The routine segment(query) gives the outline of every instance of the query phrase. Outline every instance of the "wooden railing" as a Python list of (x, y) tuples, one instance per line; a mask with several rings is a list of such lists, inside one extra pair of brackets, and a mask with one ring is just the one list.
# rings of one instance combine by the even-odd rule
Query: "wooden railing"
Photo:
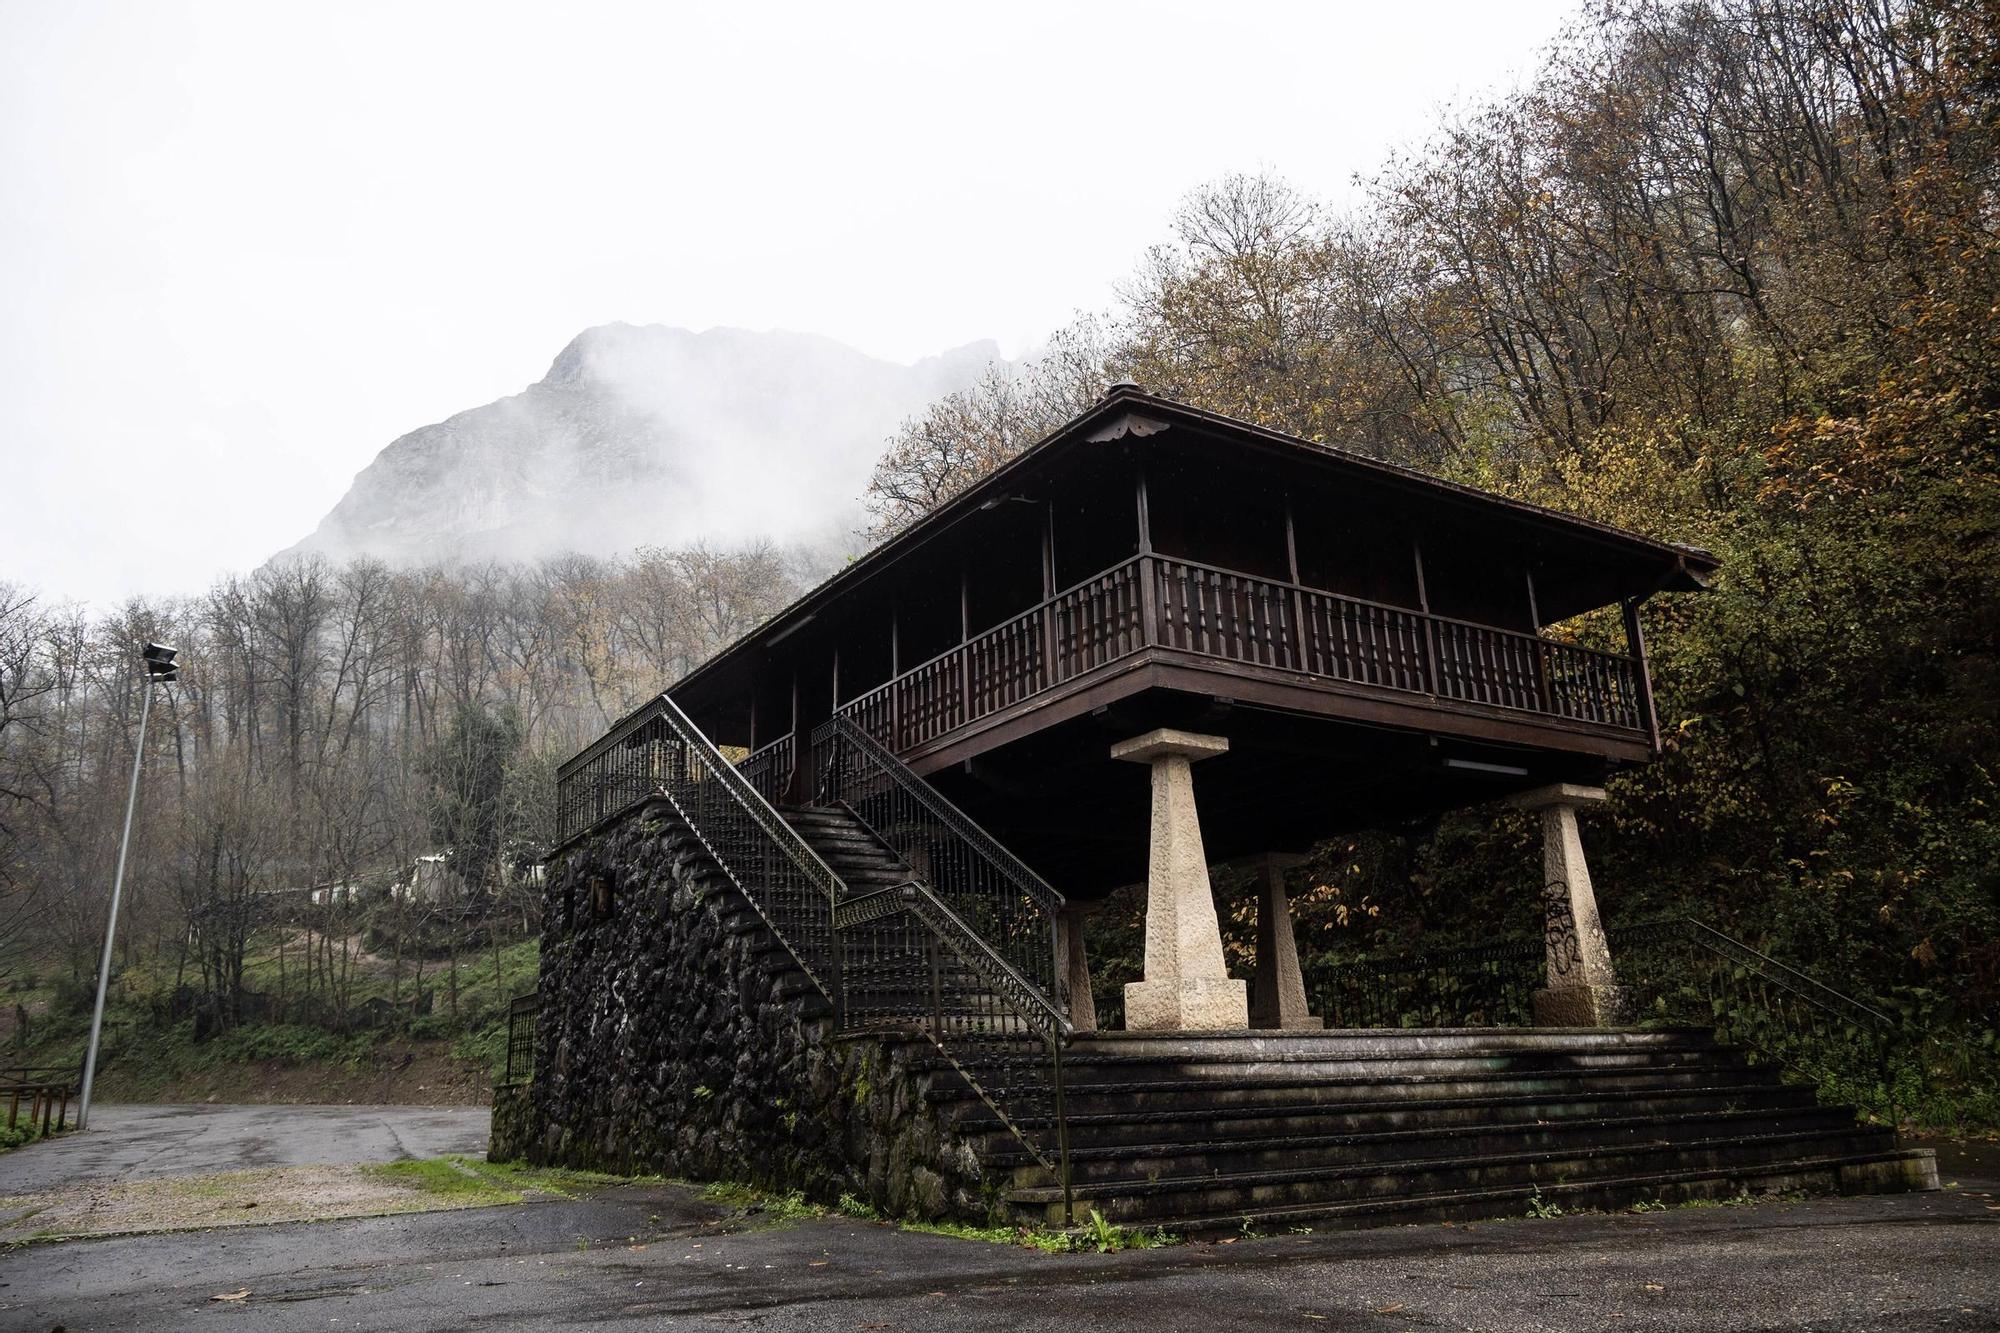
[(837, 711), (897, 753), (906, 752), (1145, 648), (1156, 647), (1379, 688), (1643, 734), (1646, 726), (1635, 658), (1167, 557), (1133, 557), (842, 705)]

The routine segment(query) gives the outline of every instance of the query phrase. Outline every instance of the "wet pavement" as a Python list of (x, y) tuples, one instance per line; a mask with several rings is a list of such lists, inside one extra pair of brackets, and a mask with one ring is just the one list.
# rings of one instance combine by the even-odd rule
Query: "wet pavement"
[[(627, 1185), (589, 1196), (473, 1210), (22, 1245), (0, 1253), (0, 1330), (211, 1330), (674, 1329), (742, 1325), (771, 1330), (1190, 1330), (1205, 1333), (1276, 1329), (1679, 1330), (2000, 1330), (2000, 1153), (1991, 1144), (1939, 1144), (1942, 1193), (1260, 1237), (1111, 1254), (1050, 1255), (1010, 1246), (914, 1233), (833, 1216), (766, 1226), (675, 1185)], [(439, 1107), (101, 1107), (96, 1131), (0, 1156), (0, 1194), (73, 1182), (480, 1151), (487, 1113)]]
[(2000, 1330), (2000, 1203), (1983, 1187), (1929, 1194), (1254, 1238), (1106, 1255), (1054, 1255), (828, 1217), (762, 1228), (676, 1186), (628, 1186), (595, 1197), (462, 1212), (26, 1246), (0, 1260), (0, 1329), (173, 1330), (689, 1329), (736, 1325), (766, 1330), (1163, 1330), (1420, 1329), (1543, 1330)]
[(258, 1105), (252, 1106), (149, 1106), (113, 1104), (94, 1107), (92, 1129), (33, 1144), (0, 1155), (0, 1196), (40, 1191), (93, 1180), (120, 1180), (226, 1171), (255, 1167), (379, 1162), (456, 1153), (484, 1155), (491, 1112), (474, 1107)]

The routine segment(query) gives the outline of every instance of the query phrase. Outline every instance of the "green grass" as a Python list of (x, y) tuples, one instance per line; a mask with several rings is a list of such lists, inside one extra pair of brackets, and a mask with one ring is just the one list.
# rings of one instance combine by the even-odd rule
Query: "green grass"
[(365, 1174), (424, 1192), (429, 1195), (458, 1204), (512, 1203), (521, 1201), (524, 1196), (519, 1189), (509, 1187), (465, 1163), (462, 1158), (441, 1158), (401, 1161), (364, 1167)]
[(801, 1220), (825, 1215), (827, 1210), (807, 1201), (802, 1193), (796, 1191), (780, 1194), (733, 1182), (714, 1182), (701, 1190), (702, 1199), (734, 1208), (746, 1216), (755, 1215), (763, 1225), (772, 1226), (789, 1224)]
[[(410, 1019), (406, 1029), (371, 1029), (342, 1034), (317, 1025), (287, 1022), (247, 1023), (208, 1041), (195, 1042), (192, 1019), (172, 1022), (163, 1019), (177, 976), (171, 960), (143, 959), (119, 969), (107, 1005), (101, 1073), (119, 1095), (144, 1097), (226, 1067), (276, 1063), (285, 1067), (355, 1068), (366, 1064), (385, 1044), (409, 1039), (447, 1043), (451, 1056), (483, 1066), (496, 1080), (505, 1064), (508, 1001), (538, 984), (539, 942), (532, 938), (501, 946), (497, 961), (490, 950), (460, 956), (456, 1017), (451, 1010), (447, 966), (439, 960), (426, 960), (422, 985), (433, 996), (433, 1012)], [(36, 1011), (26, 1042), (11, 1049), (8, 1059), (32, 1064), (73, 1065), (79, 1063), (88, 1032), (88, 1003), (76, 1004), (75, 988), (61, 979), (23, 978), (4, 997)], [(357, 965), (346, 998), (351, 1011), (396, 992), (405, 1000), (414, 992), (415, 962), (406, 958), (399, 985), (391, 979), (389, 964)], [(277, 931), (265, 930), (253, 939), (244, 970), (248, 990), (274, 998), (278, 997)], [(300, 950), (287, 950), (287, 992), (296, 999), (301, 971)]]
[(414, 1188), (445, 1200), (463, 1203), (513, 1203), (535, 1194), (571, 1199), (607, 1187), (632, 1184), (636, 1181), (659, 1181), (661, 1177), (632, 1177), (557, 1168), (543, 1168), (514, 1163), (494, 1163), (462, 1155), (448, 1155), (435, 1158), (407, 1160), (365, 1167), (366, 1174)]
[[(0, 1122), (0, 1152), (5, 1152), (43, 1138), (38, 1120), (31, 1124), (25, 1115), (13, 1127)], [(69, 1131), (56, 1131), (52, 1129), (48, 1137), (52, 1138)]]

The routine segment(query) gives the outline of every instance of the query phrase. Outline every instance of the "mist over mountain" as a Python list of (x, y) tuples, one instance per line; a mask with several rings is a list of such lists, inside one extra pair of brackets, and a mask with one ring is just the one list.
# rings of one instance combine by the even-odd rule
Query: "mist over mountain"
[(643, 545), (732, 544), (764, 537), (781, 544), (823, 545), (845, 537), (861, 524), (860, 494), (886, 438), (899, 422), (939, 396), (967, 385), (1000, 356), (996, 343), (976, 342), (909, 365), (887, 362), (814, 334), (614, 324), (587, 329), (562, 350), (543, 379), (517, 394), (412, 431), (382, 449), (312, 534), (280, 555), (319, 553), (339, 561), (368, 555), (396, 565), (489, 560), (529, 560), (566, 550), (609, 556)]

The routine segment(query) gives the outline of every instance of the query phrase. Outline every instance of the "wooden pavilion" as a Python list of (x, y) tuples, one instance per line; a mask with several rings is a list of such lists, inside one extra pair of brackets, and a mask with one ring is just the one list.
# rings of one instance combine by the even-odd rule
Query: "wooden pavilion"
[[(1199, 841), (1209, 863), (1298, 852), (1330, 834), (1552, 788), (1588, 792), (1619, 767), (1646, 762), (1659, 746), (1639, 609), (1654, 593), (1700, 590), (1717, 564), (1712, 556), (1184, 406), (1121, 383), (1089, 410), (823, 584), (669, 690), (708, 736), (752, 751), (744, 768), (772, 798), (810, 798), (809, 735), (836, 713), (856, 722), (1072, 900), (1088, 900), (1149, 875), (1148, 784), (1111, 754), (1115, 744), (1162, 730), (1213, 738), (1199, 771)], [(1622, 611), (1623, 651), (1589, 648), (1550, 628), (1606, 606)]]
[[(1489, 1216), (1556, 1198), (1590, 1207), (1794, 1188), (1935, 1189), (1935, 1161), (1746, 1060), (1714, 1025), (1710, 993), (1790, 996), (1857, 1032), (1880, 1014), (1697, 922), (1669, 987), (1638, 991), (1680, 1028), (1620, 1029), (1628, 1004), (1600, 925), (1577, 820), (1608, 774), (1658, 752), (1640, 608), (1655, 593), (1700, 590), (1717, 565), (1709, 556), (1183, 406), (1120, 384), (1087, 411), (846, 569), (614, 726), (558, 773), (558, 846), (545, 887), (542, 985), (510, 1017), (510, 1065), (535, 1071), (496, 1099), (496, 1151), (576, 1164), (763, 1180), (833, 1198), (851, 1190), (887, 1213), (1077, 1223), (1087, 1207), (1114, 1221), (1201, 1230)], [(1310, 1014), (1283, 885), (1283, 860), (1333, 832), (1502, 800), (1541, 814), (1546, 985), (1532, 996), (1533, 1031), (1509, 1028), (1519, 1004)], [(1090, 900), (1145, 880), (1145, 974), (1124, 988), (1124, 1032), (1099, 1032), (1082, 940)], [(1226, 967), (1208, 866), (1241, 859), (1260, 871), (1255, 997)], [(1563, 623), (1614, 606), (1625, 632), (1618, 648), (1585, 647)], [(1448, 992), (1473, 997), (1459, 959)]]

